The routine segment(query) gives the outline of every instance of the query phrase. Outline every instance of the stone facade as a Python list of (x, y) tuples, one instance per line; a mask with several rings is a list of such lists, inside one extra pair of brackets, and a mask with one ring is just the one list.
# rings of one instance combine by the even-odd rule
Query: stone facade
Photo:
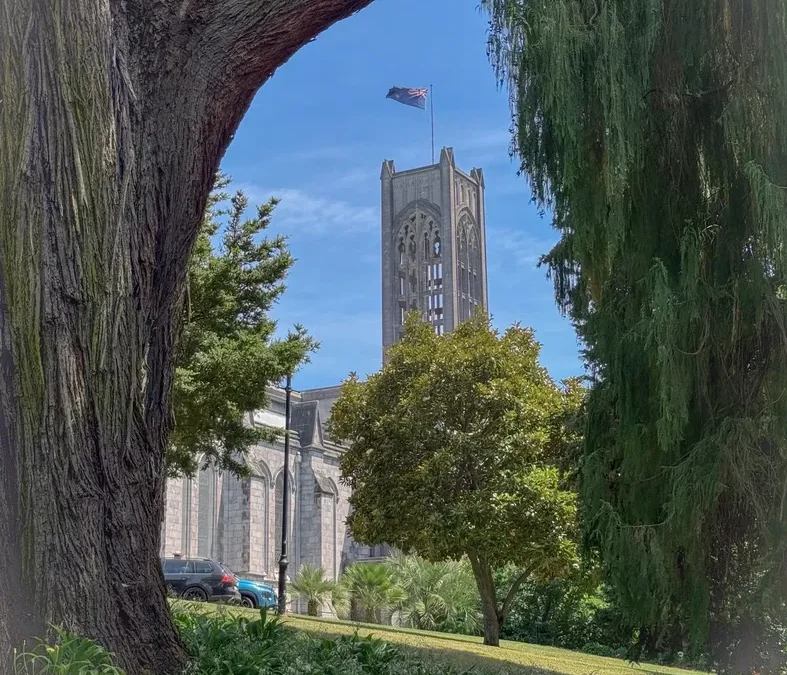
[[(283, 439), (279, 443), (254, 446), (249, 450), (246, 462), (252, 477), (242, 479), (208, 468), (192, 479), (170, 479), (167, 485), (165, 518), (162, 528), (162, 556), (175, 555), (209, 557), (222, 561), (244, 578), (277, 581), (281, 542), (284, 458)], [(340, 460), (344, 450), (329, 438), (324, 427), (339, 387), (292, 393), (290, 475), (291, 499), (289, 550), (289, 577), (293, 576), (302, 562), (322, 566), (328, 579), (338, 579), (344, 567), (352, 562), (386, 555), (382, 547), (369, 548), (356, 545), (348, 535), (346, 524), (349, 508), (349, 490), (340, 483)], [(268, 408), (248, 415), (248, 424), (284, 428), (285, 395), (282, 389), (270, 388)]]
[[(401, 337), (403, 314), (412, 309), (418, 310), (439, 335), (450, 331), (481, 307), (488, 307), (483, 172), (477, 168), (466, 174), (456, 167), (452, 149), (444, 147), (437, 165), (397, 172), (392, 161), (382, 163), (382, 231), (383, 351)], [(252, 447), (245, 458), (252, 477), (242, 479), (208, 468), (192, 479), (170, 479), (167, 484), (165, 517), (162, 527), (162, 556), (199, 556), (221, 560), (242, 577), (277, 582), (281, 545), (284, 463), (283, 442)], [(362, 547), (348, 535), (349, 490), (340, 483), (340, 461), (344, 450), (329, 438), (324, 425), (339, 394), (339, 386), (292, 393), (290, 487), (289, 575), (293, 577), (302, 562), (322, 566), (328, 579), (337, 579), (349, 563), (382, 559), (391, 551), (386, 546)], [(247, 424), (281, 428), (285, 427), (285, 395), (282, 389), (270, 388), (268, 408), (248, 414)]]
[(476, 309), (488, 307), (484, 190), (483, 170), (474, 168), (468, 175), (457, 168), (452, 148), (443, 148), (438, 164), (397, 172), (392, 160), (384, 160), (381, 173), (382, 285), (382, 339), (383, 353), (401, 337), (405, 313), (414, 310), (419, 311), (424, 319), (432, 324), (438, 334), (450, 332), (462, 321), (472, 316)]

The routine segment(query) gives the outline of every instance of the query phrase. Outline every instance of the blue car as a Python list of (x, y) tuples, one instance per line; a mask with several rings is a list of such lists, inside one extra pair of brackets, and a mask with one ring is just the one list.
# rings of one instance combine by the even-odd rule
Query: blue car
[(250, 608), (275, 608), (277, 605), (277, 596), (274, 590), (270, 585), (260, 582), (242, 579), (239, 579), (237, 584), (241, 597), (242, 606)]

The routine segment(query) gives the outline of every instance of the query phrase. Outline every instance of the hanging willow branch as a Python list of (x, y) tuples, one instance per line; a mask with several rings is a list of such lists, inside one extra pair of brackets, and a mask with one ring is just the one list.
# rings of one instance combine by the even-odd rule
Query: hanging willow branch
[(787, 302), (787, 195), (779, 186), (787, 184), (787, 58), (787, 2), (773, 0), (483, 0), (491, 15), (489, 48), (500, 82), (510, 90), (516, 149), (537, 201), (552, 211), (561, 242), (543, 259), (554, 282), (558, 304), (570, 315), (587, 347), (587, 361), (597, 380), (589, 401), (582, 492), (589, 541), (605, 554), (610, 580), (619, 588), (629, 622), (658, 634), (664, 621), (687, 621), (699, 650), (709, 648), (718, 670), (777, 672), (784, 657), (772, 630), (786, 624), (784, 599), (787, 551), (783, 506), (787, 473)]

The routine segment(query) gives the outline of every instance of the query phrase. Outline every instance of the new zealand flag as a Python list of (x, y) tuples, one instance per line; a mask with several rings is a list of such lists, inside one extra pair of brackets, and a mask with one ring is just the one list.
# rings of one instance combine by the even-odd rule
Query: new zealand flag
[(392, 87), (389, 91), (386, 97), (410, 106), (425, 109), (428, 89), (422, 88), (412, 88)]

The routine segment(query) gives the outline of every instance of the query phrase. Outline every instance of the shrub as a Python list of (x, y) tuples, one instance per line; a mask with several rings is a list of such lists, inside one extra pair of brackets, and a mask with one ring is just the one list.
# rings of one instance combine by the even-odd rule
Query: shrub
[(317, 617), (322, 607), (330, 602), (331, 604), (340, 594), (337, 583), (325, 578), (325, 573), (322, 567), (305, 563), (300, 566), (296, 579), (290, 585), (290, 589), (294, 594), (307, 601), (307, 612), (309, 616)]
[(189, 675), (259, 675), (263, 672), (280, 673), (280, 653), (278, 648), (288, 630), (277, 616), (268, 616), (266, 609), (261, 610), (259, 620), (233, 616), (227, 613), (205, 614), (191, 613), (183, 607), (176, 607), (173, 611), (173, 616), (183, 642), (191, 658), (185, 672)]
[(191, 658), (183, 675), (460, 675), (453, 666), (426, 662), (381, 640), (372, 637), (360, 638), (357, 634), (336, 639), (322, 639), (288, 628), (276, 617), (268, 617), (263, 609), (258, 620), (238, 618), (228, 612), (210, 613), (191, 611), (184, 605), (176, 608), (173, 614)]
[[(566, 579), (547, 582), (529, 581), (523, 585), (512, 606), (510, 615), (502, 630), (502, 637), (509, 639), (570, 649), (581, 649), (585, 644), (596, 643), (609, 647), (613, 651), (630, 646), (634, 638), (633, 631), (626, 627), (619, 610), (608, 598), (605, 589), (591, 576), (580, 572)], [(497, 573), (504, 576), (515, 574), (516, 570), (501, 570)]]
[(390, 609), (402, 602), (405, 596), (404, 592), (394, 581), (390, 571), (384, 563), (357, 563), (347, 568), (341, 582), (348, 588), (352, 600), (362, 611), (362, 620), (369, 622), (380, 623), (383, 611)]
[(615, 657), (617, 654), (616, 650), (606, 645), (595, 642), (590, 642), (582, 646), (581, 652), (599, 656), (610, 657)]
[(389, 559), (386, 564), (395, 582), (405, 593), (397, 608), (401, 623), (408, 627), (454, 633), (479, 634), (481, 626), (480, 599), (472, 570), (467, 560), (455, 561), (431, 562), (415, 555), (401, 555)]
[(14, 671), (16, 675), (97, 675), (125, 675), (124, 671), (114, 663), (112, 655), (102, 647), (90, 639), (78, 637), (62, 630), (56, 630), (57, 642), (51, 646), (41, 641), (30, 651), (25, 651), (15, 654)]

